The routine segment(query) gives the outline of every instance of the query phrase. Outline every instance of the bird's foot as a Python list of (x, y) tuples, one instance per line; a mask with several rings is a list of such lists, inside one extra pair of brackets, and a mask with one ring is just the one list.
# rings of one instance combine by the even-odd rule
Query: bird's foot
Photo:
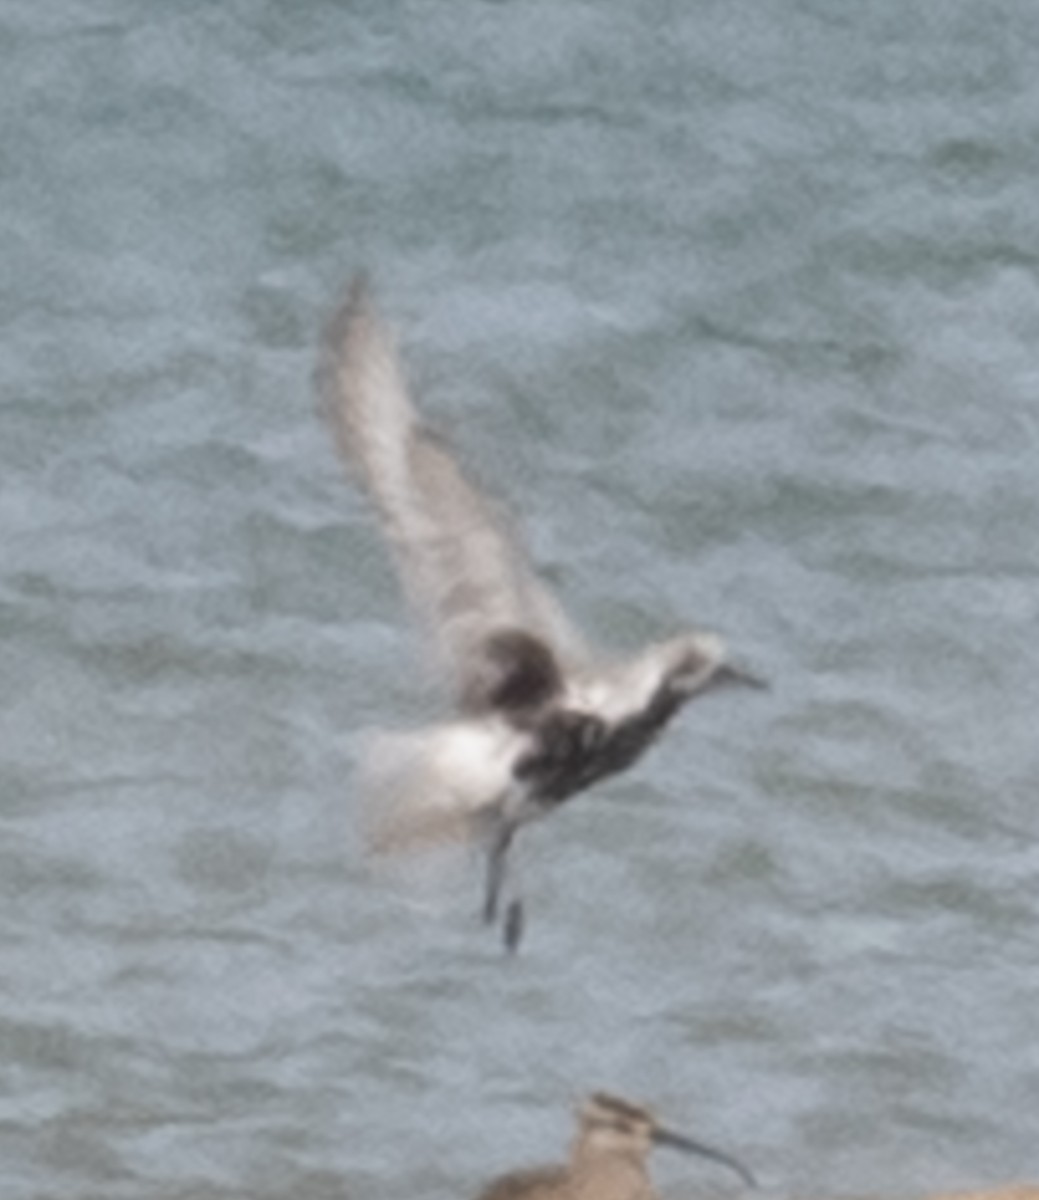
[(508, 904), (503, 925), (503, 939), (506, 950), (509, 954), (513, 954), (517, 951), (524, 932), (524, 910), (522, 900), (515, 898)]

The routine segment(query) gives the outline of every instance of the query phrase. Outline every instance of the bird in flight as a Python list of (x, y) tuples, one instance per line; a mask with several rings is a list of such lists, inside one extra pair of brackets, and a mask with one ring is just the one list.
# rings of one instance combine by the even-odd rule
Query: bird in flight
[[(359, 276), (324, 331), (316, 376), (318, 391), (340, 448), (372, 500), (412, 608), (431, 641), (454, 709), (440, 724), (377, 739), (369, 755), (368, 783), (381, 814), (373, 843), (382, 850), (410, 849), (454, 839), (477, 840), (486, 850), (487, 866), (483, 915), (488, 924), (497, 922), (505, 887), (507, 854), (518, 829), (603, 779), (631, 767), (690, 698), (727, 684), (765, 685), (729, 663), (720, 637), (693, 631), (646, 647), (631, 658), (607, 659), (592, 652), (532, 568), (507, 519), (462, 471), (446, 444), (423, 425), (413, 403), (392, 334), (376, 312), (365, 278)], [(515, 951), (523, 934), (524, 909), (516, 894), (505, 905), (503, 930), (506, 947)]]

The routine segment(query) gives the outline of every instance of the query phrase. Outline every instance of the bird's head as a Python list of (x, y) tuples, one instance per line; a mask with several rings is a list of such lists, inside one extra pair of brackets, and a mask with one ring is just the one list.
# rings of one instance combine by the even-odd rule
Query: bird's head
[(764, 680), (728, 662), (725, 642), (715, 634), (698, 632), (684, 635), (666, 644), (664, 649), (668, 665), (665, 672), (667, 687), (684, 701), (706, 690), (733, 685), (765, 690), (769, 686)]
[(666, 1146), (716, 1162), (734, 1171), (748, 1187), (756, 1186), (753, 1174), (736, 1159), (710, 1146), (663, 1127), (648, 1109), (603, 1092), (596, 1092), (584, 1102), (579, 1111), (580, 1130), (577, 1149), (586, 1153), (612, 1154), (644, 1160), (654, 1145)]
[(651, 1113), (646, 1109), (603, 1092), (598, 1092), (586, 1099), (579, 1109), (579, 1146), (586, 1151), (602, 1154), (618, 1154), (640, 1158), (646, 1157), (653, 1145), (653, 1135), (656, 1123)]

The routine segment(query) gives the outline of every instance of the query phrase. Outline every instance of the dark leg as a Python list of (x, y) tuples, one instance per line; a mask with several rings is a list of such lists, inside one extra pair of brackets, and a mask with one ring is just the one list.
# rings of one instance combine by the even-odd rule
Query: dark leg
[(500, 897), (505, 878), (506, 856), (515, 831), (515, 826), (502, 822), (493, 833), (488, 855), (485, 897), (483, 915), (485, 923), (492, 924), (496, 921)]
[(503, 929), (504, 941), (507, 952), (511, 954), (516, 952), (523, 935), (524, 927), (524, 914), (523, 903), (521, 899), (515, 898), (507, 906)]

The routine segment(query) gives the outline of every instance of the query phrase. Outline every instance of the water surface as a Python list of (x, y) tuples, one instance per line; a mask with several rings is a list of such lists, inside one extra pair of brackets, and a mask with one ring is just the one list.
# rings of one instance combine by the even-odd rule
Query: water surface
[[(0, 824), (0, 1150), (5, 1198), (467, 1197), (496, 1170), (563, 1154), (574, 1099), (598, 1086), (654, 1103), (671, 1124), (739, 1153), (775, 1193), (900, 1192), (1039, 1175), (1039, 914), (1036, 836), (1039, 562), (1038, 13), (1024, 0), (934, 5), (878, 0), (843, 11), (806, 0), (632, 6), (537, 0), (452, 4), (5, 2), (0, 5), (2, 327)], [(466, 861), (410, 880), (374, 870), (361, 851), (352, 763), (361, 729), (421, 719), (432, 705), (383, 549), (317, 418), (310, 380), (319, 323), (360, 265), (398, 325), (426, 413), (519, 513), (534, 556), (594, 637), (619, 649), (693, 622), (718, 629), (774, 690), (697, 704), (639, 770), (582, 798), (526, 840), (529, 941), (512, 963), (477, 923), (478, 869)], [(660, 1155), (658, 1175), (670, 1195), (728, 1186), (709, 1166)]]

